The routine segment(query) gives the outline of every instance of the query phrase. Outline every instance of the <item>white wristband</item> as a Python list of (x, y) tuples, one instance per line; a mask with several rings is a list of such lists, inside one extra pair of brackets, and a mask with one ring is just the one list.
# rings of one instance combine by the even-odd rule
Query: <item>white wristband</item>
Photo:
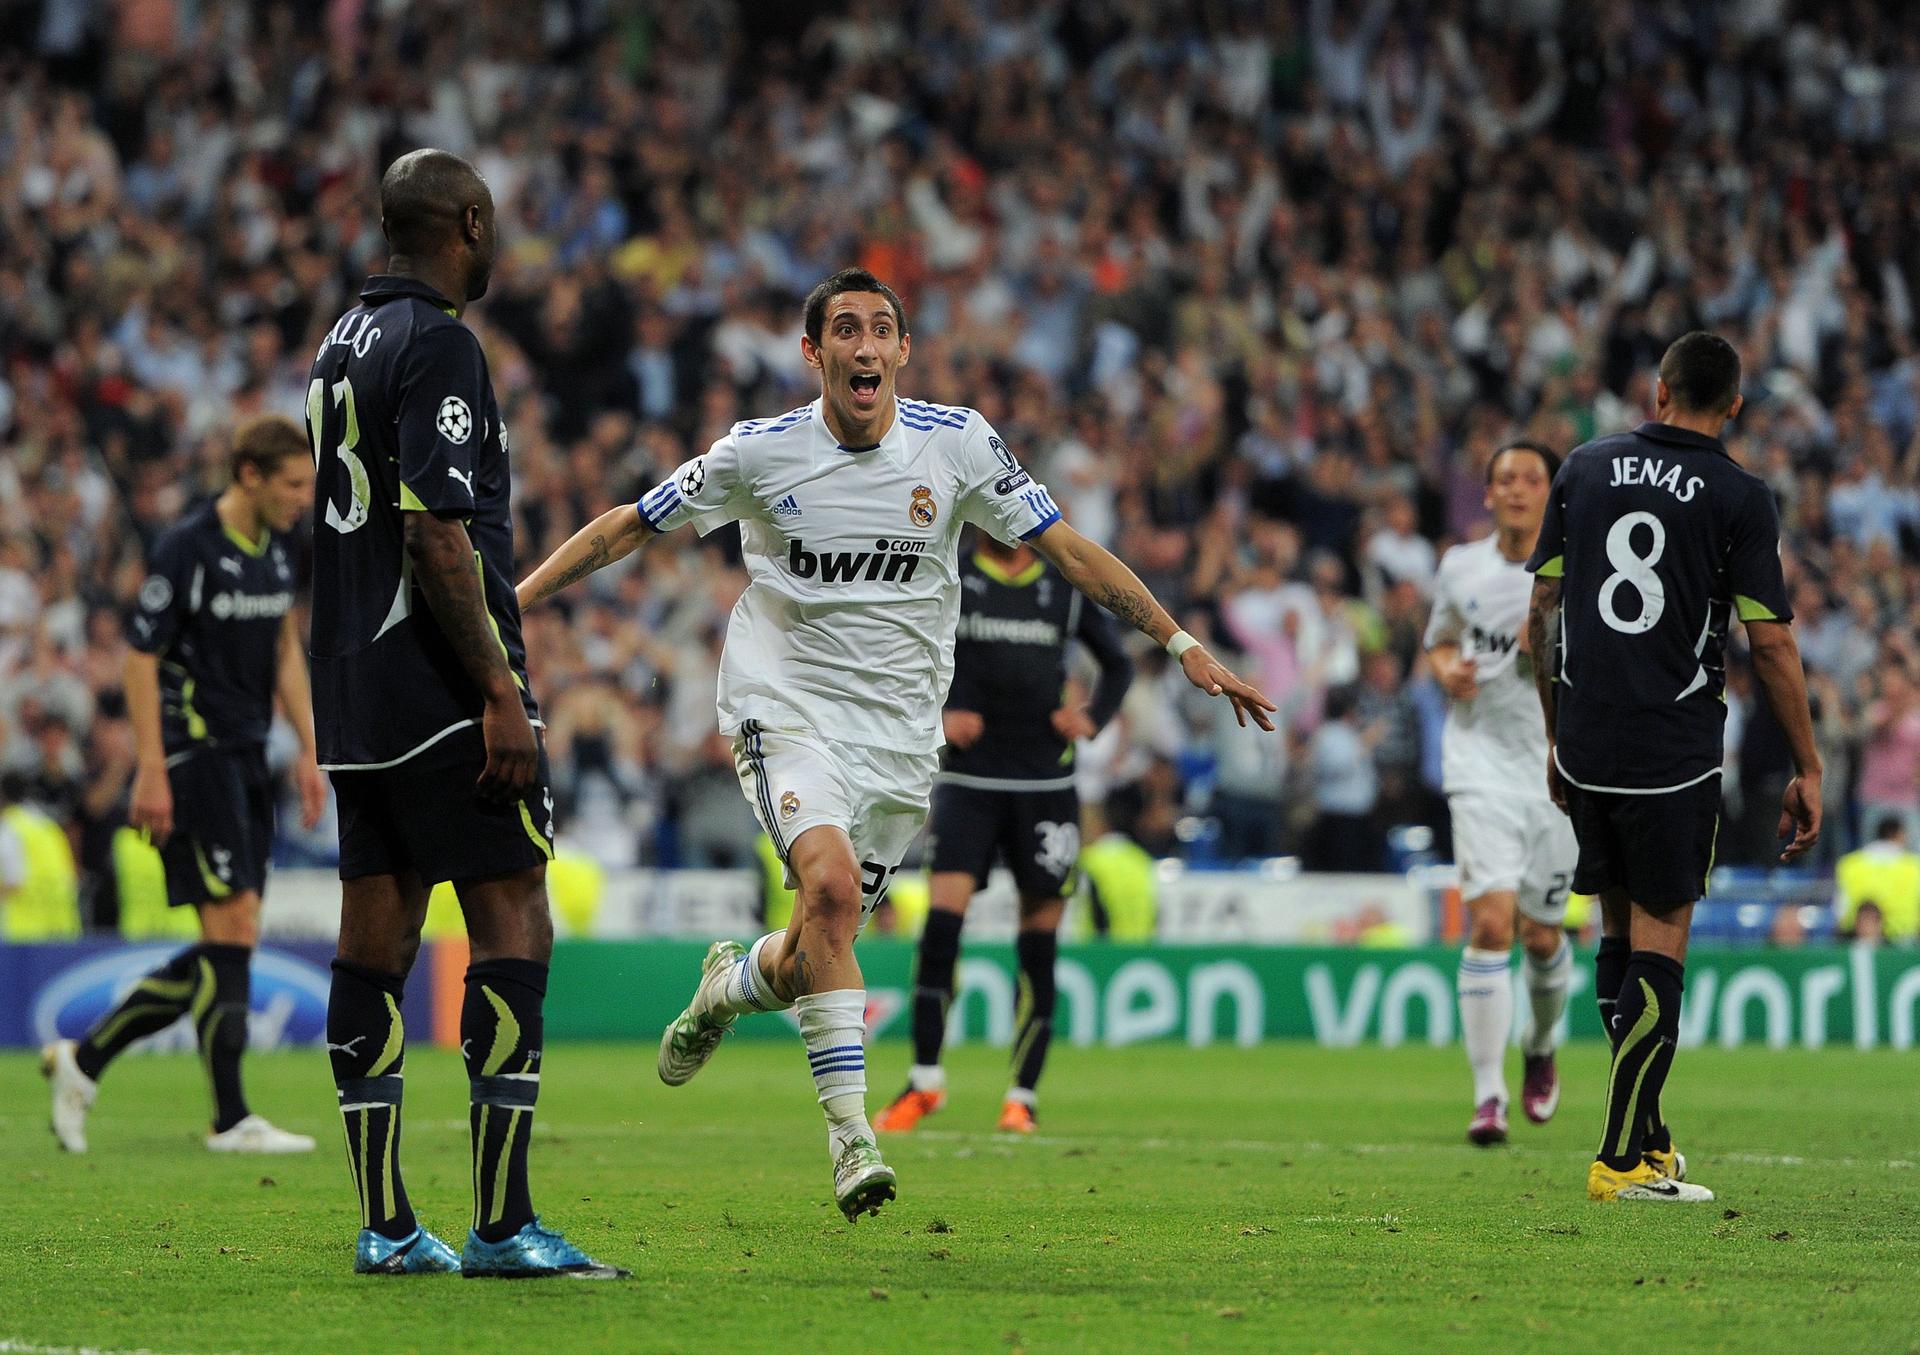
[(1181, 660), (1186, 652), (1198, 646), (1201, 642), (1183, 629), (1176, 632), (1165, 645), (1166, 652), (1177, 661)]

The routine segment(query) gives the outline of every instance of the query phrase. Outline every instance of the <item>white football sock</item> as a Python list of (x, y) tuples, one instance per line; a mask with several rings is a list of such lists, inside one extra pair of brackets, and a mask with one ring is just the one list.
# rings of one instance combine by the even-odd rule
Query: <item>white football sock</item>
[(943, 1065), (923, 1065), (915, 1064), (910, 1067), (909, 1076), (909, 1085), (912, 1090), (923, 1092), (933, 1092), (944, 1091), (946, 1087), (946, 1075)]
[(1552, 1053), (1557, 1046), (1557, 1025), (1566, 1007), (1573, 974), (1573, 959), (1570, 945), (1563, 935), (1559, 949), (1551, 959), (1541, 963), (1530, 954), (1525, 955), (1524, 968), (1531, 1009), (1531, 1018), (1522, 1040), (1523, 1051), (1532, 1056)]
[(774, 992), (761, 964), (763, 952), (770, 946), (777, 950), (785, 934), (784, 929), (761, 936), (726, 974), (722, 991), (714, 1000), (709, 1015), (721, 1018), (752, 1012), (773, 1012), (785, 1010), (793, 1004), (782, 1001)]
[(1457, 989), (1464, 1043), (1473, 1075), (1475, 1105), (1495, 1096), (1504, 1104), (1508, 1100), (1504, 1079), (1503, 1061), (1513, 1022), (1514, 1001), (1508, 952), (1465, 948), (1458, 969)]
[(828, 1123), (831, 1154), (835, 1156), (855, 1137), (875, 1138), (867, 1118), (865, 1103), (866, 1086), (864, 1050), (866, 993), (864, 989), (841, 989), (801, 996), (793, 1004), (808, 1055), (820, 1103)]

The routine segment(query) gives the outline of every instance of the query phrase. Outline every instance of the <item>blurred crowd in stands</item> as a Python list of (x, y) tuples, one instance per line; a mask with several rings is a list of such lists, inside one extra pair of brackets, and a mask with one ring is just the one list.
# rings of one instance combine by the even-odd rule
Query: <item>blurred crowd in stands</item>
[[(1382, 865), (1447, 834), (1437, 782), (1443, 701), (1419, 648), (1438, 553), (1487, 529), (1481, 478), (1490, 453), (1523, 434), (1562, 449), (1644, 418), (1657, 356), (1683, 330), (1714, 328), (1744, 355), (1747, 403), (1729, 445), (1778, 491), (1793, 598), (1827, 765), (1828, 862), (1896, 818), (1920, 844), (1920, 30), (1894, 6), (1846, 0), (1655, 4), (1621, 0), (955, 0), (782, 7), (721, 1), (43, 0), (0, 9), (0, 785), (66, 824), (85, 872), (99, 872), (123, 810), (133, 748), (119, 691), (121, 611), (141, 582), (143, 545), (223, 475), (228, 429), (256, 410), (300, 415), (316, 341), (384, 260), (375, 185), (393, 154), (428, 143), (473, 157), (496, 195), (503, 249), (489, 296), (472, 310), (512, 436), (520, 552), (529, 565), (601, 509), (631, 499), (738, 419), (790, 409), (818, 393), (798, 355), (799, 297), (827, 271), (858, 261), (900, 290), (915, 343), (905, 393), (982, 410), (1086, 533), (1124, 555), (1181, 617), (1284, 701), (1285, 738), (1246, 739), (1149, 653), (1120, 719), (1081, 756), (1087, 799), (1154, 851), (1212, 861), (1303, 850), (1310, 865)], [(714, 667), (724, 616), (744, 584), (735, 542), (680, 534), (526, 620), (567, 836), (606, 863), (750, 863), (754, 830), (713, 717)], [(1722, 861), (1768, 860), (1788, 758), (1778, 727), (1733, 664)]]

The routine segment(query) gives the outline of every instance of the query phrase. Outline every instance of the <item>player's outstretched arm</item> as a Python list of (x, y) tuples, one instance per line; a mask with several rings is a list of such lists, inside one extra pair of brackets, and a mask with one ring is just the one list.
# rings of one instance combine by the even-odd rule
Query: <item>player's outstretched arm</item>
[(634, 504), (626, 504), (607, 511), (576, 533), (517, 586), (516, 593), (522, 611), (604, 567), (626, 557), (655, 534)]
[(308, 670), (294, 614), (289, 610), (283, 621), (278, 653), (275, 686), (278, 708), (296, 734), (300, 750), (293, 764), (292, 773), (301, 808), (301, 823), (308, 831), (315, 827), (325, 807), (326, 789), (317, 766), (317, 753)]
[(1779, 858), (1787, 863), (1803, 855), (1817, 842), (1821, 828), (1823, 767), (1815, 742), (1803, 667), (1791, 626), (1781, 621), (1755, 620), (1745, 623), (1755, 678), (1787, 739), (1796, 772), (1783, 797), (1783, 810), (1777, 832), (1782, 837), (1793, 836)]
[(532, 785), (538, 770), (538, 747), (504, 649), (494, 629), (470, 538), (460, 519), (439, 517), (425, 510), (405, 513), (405, 545), (413, 564), (415, 580), (462, 667), (478, 687), (485, 704), (482, 719), (487, 761), (477, 784), (482, 795), (500, 802), (519, 798)]
[(1526, 635), (1526, 650), (1531, 659), (1536, 689), (1544, 717), (1548, 749), (1546, 776), (1552, 801), (1564, 813), (1568, 808), (1555, 757), (1556, 705), (1555, 677), (1550, 634), (1552, 618), (1561, 601), (1563, 582), (1561, 577), (1536, 574), (1530, 601)]
[[(1132, 570), (1111, 553), (1083, 536), (1063, 521), (1056, 521), (1029, 542), (1057, 568), (1065, 579), (1085, 595), (1176, 654), (1186, 676), (1196, 686), (1211, 695), (1225, 695), (1232, 704), (1237, 721), (1244, 728), (1249, 717), (1263, 730), (1274, 730), (1271, 713), (1277, 709), (1275, 703), (1220, 662), (1183, 631)], [(1178, 636), (1184, 643), (1171, 644)]]

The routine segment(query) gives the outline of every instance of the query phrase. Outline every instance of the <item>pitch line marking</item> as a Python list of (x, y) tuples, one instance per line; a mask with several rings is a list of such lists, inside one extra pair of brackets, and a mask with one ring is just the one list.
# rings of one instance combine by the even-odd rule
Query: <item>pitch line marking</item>
[(162, 1355), (146, 1347), (123, 1349), (87, 1346), (48, 1345), (4, 1338), (0, 1338), (0, 1355)]
[[(1057, 1147), (1109, 1147), (1155, 1151), (1238, 1151), (1264, 1153), (1312, 1153), (1345, 1152), (1363, 1155), (1432, 1155), (1436, 1153), (1490, 1160), (1500, 1156), (1473, 1145), (1442, 1142), (1361, 1143), (1333, 1144), (1323, 1142), (1250, 1139), (1177, 1139), (1161, 1137), (1126, 1139), (1112, 1137), (1034, 1134), (1017, 1136), (979, 1131), (916, 1129), (911, 1137), (969, 1145), (1021, 1143)], [(1770, 1167), (1804, 1167), (1906, 1171), (1920, 1169), (1920, 1163), (1910, 1159), (1873, 1160), (1851, 1157), (1824, 1157), (1773, 1153), (1757, 1150), (1730, 1150), (1701, 1154), (1702, 1160)], [(1568, 1154), (1561, 1149), (1508, 1144), (1503, 1151), (1507, 1154), (1564, 1159)]]

